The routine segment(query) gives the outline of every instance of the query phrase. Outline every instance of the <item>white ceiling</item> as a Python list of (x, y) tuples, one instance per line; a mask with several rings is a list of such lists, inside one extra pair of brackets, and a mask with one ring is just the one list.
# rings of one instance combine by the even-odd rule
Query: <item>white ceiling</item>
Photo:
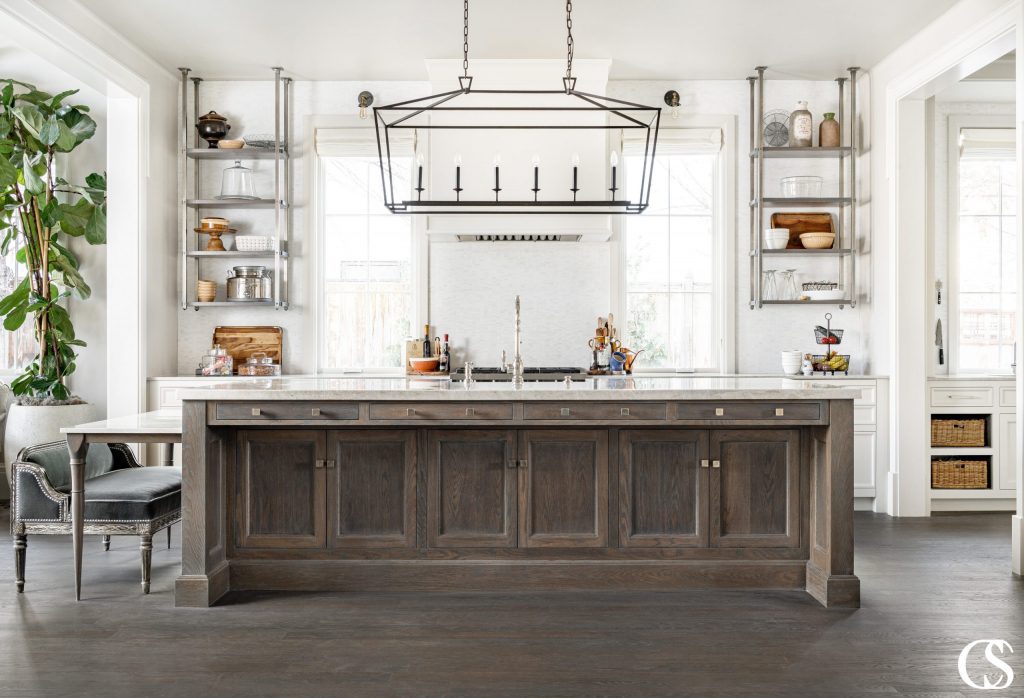
[[(266, 78), (268, 66), (283, 65), (295, 79), (336, 80), (425, 80), (424, 58), (455, 58), (462, 53), (462, 3), (457, 0), (192, 0), (81, 0), (83, 5), (169, 69), (187, 65), (206, 77)], [(770, 65), (780, 77), (830, 79), (852, 64), (868, 69), (956, 2), (949, 0), (588, 0), (576, 3), (573, 14), (577, 58), (612, 58), (612, 79), (737, 79), (746, 77), (756, 64)], [(564, 5), (554, 0), (474, 0), (470, 7), (470, 56), (482, 58), (558, 58), (566, 52)]]

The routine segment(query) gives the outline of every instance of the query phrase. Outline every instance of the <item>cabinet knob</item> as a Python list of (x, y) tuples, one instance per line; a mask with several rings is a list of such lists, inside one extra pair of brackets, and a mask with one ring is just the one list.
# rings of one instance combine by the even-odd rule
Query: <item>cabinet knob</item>
[(514, 469), (518, 467), (518, 461), (514, 460), (508, 460), (507, 463), (507, 467), (510, 469)]
[(626, 407), (622, 408), (620, 408), (620, 416), (630, 416), (630, 408)]
[(719, 460), (713, 460), (712, 463), (712, 467), (716, 469), (720, 468), (721, 465)]
[(333, 459), (329, 459), (325, 461), (325, 466), (327, 469), (331, 469), (335, 468), (335, 462)]
[(725, 412), (724, 408), (715, 408), (715, 416), (724, 416)]
[(252, 408), (251, 411), (251, 416), (252, 416), (256, 417), (261, 416), (261, 409), (259, 408)]
[(709, 460), (707, 459), (702, 459), (700, 462), (700, 466), (703, 468), (709, 468)]
[(415, 408), (407, 408), (406, 411), (406, 416), (415, 416), (416, 412)]
[(518, 461), (518, 467), (524, 469), (528, 467), (528, 460), (526, 459), (522, 459)]
[(319, 408), (312, 408), (311, 411), (311, 416), (314, 417), (320, 417), (321, 415), (321, 409)]
[(784, 408), (776, 408), (775, 411), (775, 416), (780, 416), (778, 417), (784, 416)]
[(475, 408), (471, 407), (467, 407), (465, 411), (465, 416), (467, 417), (471, 417), (475, 416)]
[(317, 459), (315, 462), (315, 468), (317, 469), (321, 469), (325, 468), (326, 461), (323, 459)]
[(572, 413), (570, 408), (561, 408), (560, 411), (560, 416), (567, 417), (567, 416), (571, 416)]

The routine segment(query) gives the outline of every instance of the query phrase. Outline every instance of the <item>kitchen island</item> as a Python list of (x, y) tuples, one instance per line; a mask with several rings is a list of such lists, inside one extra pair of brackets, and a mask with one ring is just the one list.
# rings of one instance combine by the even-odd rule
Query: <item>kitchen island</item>
[(796, 385), (777, 378), (670, 378), (610, 377), (571, 383), (474, 383), (469, 385), (403, 379), (257, 379), (216, 383), (183, 391), (183, 568), (174, 592), (177, 606), (206, 607), (231, 590), (360, 590), (393, 591), (743, 588), (804, 589), (824, 606), (859, 606), (859, 581), (853, 570), (853, 401), (859, 391), (811, 382)]

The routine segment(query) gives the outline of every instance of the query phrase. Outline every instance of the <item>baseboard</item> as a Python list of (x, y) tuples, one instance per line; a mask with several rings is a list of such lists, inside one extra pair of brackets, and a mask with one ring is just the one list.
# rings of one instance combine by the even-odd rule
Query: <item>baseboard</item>
[(1012, 570), (1014, 574), (1024, 576), (1024, 516), (1020, 515), (1014, 515), (1011, 520), (1012, 531), (1011, 532), (1011, 548)]

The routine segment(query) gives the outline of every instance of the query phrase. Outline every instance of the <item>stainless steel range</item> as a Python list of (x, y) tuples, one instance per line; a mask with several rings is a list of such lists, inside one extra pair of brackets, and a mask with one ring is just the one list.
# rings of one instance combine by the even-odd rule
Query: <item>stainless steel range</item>
[[(523, 367), (523, 381), (561, 381), (568, 377), (573, 381), (582, 381), (586, 379), (587, 373), (582, 367)], [(472, 367), (472, 378), (476, 381), (513, 381), (513, 373), (499, 367)], [(463, 367), (453, 372), (451, 376), (452, 381), (465, 381), (465, 368)]]

